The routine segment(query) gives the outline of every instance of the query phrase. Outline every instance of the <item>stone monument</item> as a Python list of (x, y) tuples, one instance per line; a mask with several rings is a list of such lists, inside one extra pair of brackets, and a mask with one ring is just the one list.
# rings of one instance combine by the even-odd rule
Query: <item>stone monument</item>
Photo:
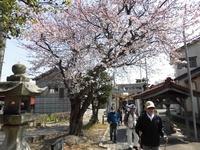
[(28, 123), (38, 119), (38, 115), (30, 113), (29, 110), (30, 101), (31, 97), (42, 94), (46, 91), (47, 91), (47, 87), (41, 88), (40, 88), (36, 85), (33, 83), (31, 83), (29, 78), (24, 75), (26, 71), (26, 67), (22, 64), (19, 64), (19, 63), (12, 66), (12, 70), (14, 74), (8, 77), (7, 78), (7, 82), (0, 82), (0, 96), (5, 98), (4, 99), (4, 111), (2, 115), (0, 115), (0, 124), (3, 124), (2, 128), (5, 132), (5, 138), (3, 142), (0, 146), (0, 150), (30, 150), (30, 148), (23, 136), (23, 131), (28, 127)]

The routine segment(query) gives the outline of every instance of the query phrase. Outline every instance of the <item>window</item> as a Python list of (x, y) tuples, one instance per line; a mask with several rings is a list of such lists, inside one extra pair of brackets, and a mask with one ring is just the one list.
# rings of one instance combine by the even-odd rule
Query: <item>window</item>
[(58, 88), (49, 88), (49, 93), (53, 94), (58, 93)]
[[(190, 68), (197, 67), (196, 56), (194, 57), (189, 57)], [(187, 68), (187, 64), (185, 63), (181, 63), (181, 62), (177, 64), (179, 65), (177, 67), (178, 69)], [(184, 58), (180, 58), (180, 59), (182, 62), (185, 61), (187, 60)]]
[(189, 59), (191, 69), (193, 67), (197, 67), (196, 57), (192, 57), (190, 58)]

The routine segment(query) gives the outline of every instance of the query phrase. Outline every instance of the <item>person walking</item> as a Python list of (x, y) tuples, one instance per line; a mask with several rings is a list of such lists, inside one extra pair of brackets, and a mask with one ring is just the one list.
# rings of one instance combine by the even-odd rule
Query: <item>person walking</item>
[[(120, 121), (120, 115), (117, 113), (113, 107), (111, 107), (111, 112), (109, 112), (107, 117), (107, 121), (110, 125), (110, 138), (111, 142), (113, 140), (114, 143), (117, 143), (117, 132), (118, 124)], [(114, 137), (113, 139), (113, 135), (114, 133)]]
[(122, 126), (122, 119), (123, 113), (122, 108), (118, 108), (118, 110), (117, 111), (120, 117), (120, 122)]
[(136, 126), (136, 132), (139, 136), (141, 139), (141, 143), (143, 150), (159, 150), (160, 142), (160, 136), (163, 137), (166, 142), (168, 142), (168, 138), (166, 134), (163, 129), (163, 125), (162, 120), (159, 116), (154, 113), (155, 109), (155, 106), (153, 102), (151, 101), (147, 101), (145, 104), (145, 111), (147, 112), (143, 112), (139, 117)]
[[(129, 148), (130, 149), (135, 148), (133, 149), (139, 150), (139, 138), (135, 131), (135, 128), (137, 120), (137, 116), (135, 112), (136, 110), (136, 106), (133, 104), (129, 106), (130, 111), (125, 115), (124, 119), (124, 123), (127, 127), (127, 133), (126, 131), (127, 139), (127, 140)], [(132, 135), (134, 135), (134, 139), (132, 142)]]

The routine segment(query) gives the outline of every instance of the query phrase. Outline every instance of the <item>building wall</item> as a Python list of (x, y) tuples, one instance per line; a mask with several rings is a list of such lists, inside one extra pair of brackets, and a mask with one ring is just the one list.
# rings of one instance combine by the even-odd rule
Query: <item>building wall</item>
[(60, 112), (69, 112), (71, 109), (71, 107), (69, 99), (67, 97), (61, 98), (59, 98), (58, 94), (48, 94), (50, 95), (40, 96), (36, 97), (35, 109), (35, 113), (46, 114), (51, 115), (49, 114)]
[[(196, 43), (196, 44), (188, 46), (188, 57), (196, 57), (197, 67), (199, 67), (200, 65), (200, 44), (198, 43)], [(175, 71), (175, 76), (177, 77), (187, 72), (187, 68), (178, 69), (177, 65), (175, 68), (176, 68)], [(181, 58), (185, 58), (185, 52), (184, 48), (181, 52), (182, 55)], [(195, 68), (190, 68), (191, 70)]]
[(56, 71), (41, 77), (42, 78), (36, 79), (36, 84), (37, 86), (42, 87), (48, 86), (49, 90), (45, 95), (35, 97), (36, 100), (35, 105), (35, 113), (41, 113), (50, 114), (60, 112), (67, 112), (71, 111), (71, 104), (66, 90), (64, 87), (63, 83), (60, 81), (59, 82), (58, 74)]
[[(195, 112), (200, 119), (200, 98), (196, 97), (194, 99), (194, 103), (195, 109), (194, 107), (195, 111)], [(192, 80), (193, 89), (198, 90), (196, 91), (200, 91), (200, 76), (197, 77)]]
[[(188, 46), (188, 57), (196, 57), (196, 61), (197, 65), (196, 67), (190, 67), (190, 70), (196, 69), (195, 68), (200, 66), (200, 44), (199, 44), (200, 42), (197, 42), (193, 44)], [(192, 110), (194, 109), (196, 114), (198, 115), (196, 116), (200, 116), (200, 105), (199, 98), (195, 97), (193, 97), (194, 103), (194, 108), (192, 106), (192, 101), (190, 97), (188, 97), (186, 101), (187, 109), (190, 112), (194, 111)], [(195, 79), (192, 79), (192, 88), (195, 90), (200, 91), (200, 77), (196, 77)], [(183, 74), (187, 73), (187, 68), (178, 69), (177, 65), (176, 67), (175, 72), (175, 76), (177, 77)], [(189, 88), (189, 85), (187, 81), (186, 83), (186, 78), (184, 78), (180, 80), (177, 82), (181, 85)], [(184, 49), (180, 52), (182, 52), (182, 56), (179, 58), (185, 58), (185, 51)]]
[[(192, 79), (192, 89), (195, 90), (200, 91), (200, 77), (196, 77), (195, 79)], [(194, 108), (195, 112), (197, 115), (198, 117), (200, 112), (200, 110), (199, 112), (200, 108), (199, 110), (200, 106), (200, 101), (198, 97), (193, 97), (194, 103)], [(186, 100), (186, 102), (187, 110), (192, 113), (193, 110), (192, 101), (190, 97), (189, 96)], [(188, 88), (189, 88), (189, 83), (184, 81), (186, 81), (186, 78), (185, 78), (181, 80), (179, 80), (179, 84)]]

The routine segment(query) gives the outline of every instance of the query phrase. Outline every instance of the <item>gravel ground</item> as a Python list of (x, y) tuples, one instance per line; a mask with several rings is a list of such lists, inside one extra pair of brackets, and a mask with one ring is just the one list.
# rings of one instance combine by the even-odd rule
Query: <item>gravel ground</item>
[[(104, 148), (99, 147), (99, 143), (100, 143), (105, 132), (107, 128), (107, 124), (101, 125), (103, 124), (95, 124), (94, 126), (88, 129), (83, 129), (83, 136), (78, 137), (76, 136), (66, 135), (66, 130), (63, 130), (63, 132), (60, 131), (60, 127), (56, 127), (53, 126), (54, 130), (53, 134), (49, 135), (45, 138), (40, 140), (35, 140), (35, 142), (31, 143), (29, 143), (31, 150), (46, 150), (50, 149), (51, 145), (54, 141), (60, 137), (64, 138), (64, 150), (70, 150), (74, 149), (79, 150), (103, 150)], [(58, 132), (60, 133), (55, 134), (56, 130), (56, 128), (58, 128)], [(53, 131), (50, 128), (49, 129), (49, 131)], [(47, 131), (48, 129), (42, 129)]]

